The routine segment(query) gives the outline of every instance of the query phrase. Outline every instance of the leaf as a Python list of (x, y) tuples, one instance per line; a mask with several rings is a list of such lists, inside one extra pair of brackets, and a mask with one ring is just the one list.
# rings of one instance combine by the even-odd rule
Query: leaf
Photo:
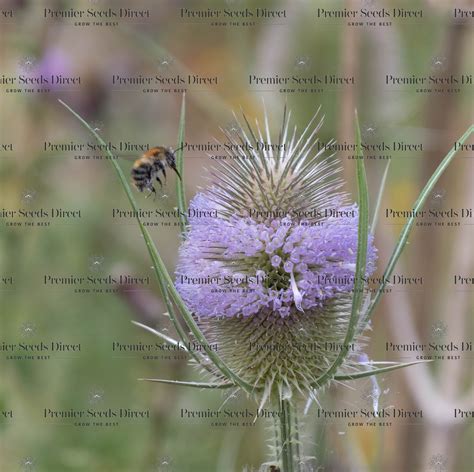
[[(210, 359), (221, 372), (225, 376), (234, 382), (248, 392), (252, 392), (254, 390), (253, 386), (247, 383), (231, 370), (217, 354), (210, 348), (205, 337), (194, 320), (181, 297), (177, 291), (172, 280), (156, 247), (147, 230), (140, 219), (137, 205), (132, 192), (123, 172), (103, 140), (89, 125), (85, 120), (64, 102), (58, 99), (61, 104), (78, 119), (85, 128), (89, 130), (99, 143), (103, 145), (106, 152), (119, 177), (121, 183), (132, 207), (135, 212), (137, 221), (141, 232), (145, 241), (147, 249), (152, 260), (154, 271), (157, 277), (161, 292), (166, 304), (170, 318), (181, 340), (186, 343), (188, 338), (183, 328), (177, 319), (174, 313), (174, 308), (170, 300), (170, 296), (178, 308), (187, 325)], [(206, 364), (193, 349), (190, 353), (197, 362), (206, 367)]]
[(131, 321), (132, 323), (133, 324), (146, 330), (147, 331), (152, 333), (160, 338), (169, 344), (173, 346), (180, 347), (180, 348), (185, 351), (189, 351), (188, 350), (185, 345), (178, 341), (146, 325), (136, 321)]
[[(388, 280), (391, 276), (397, 262), (406, 244), (415, 220), (415, 216), (411, 216), (407, 221), (401, 232), (397, 243), (388, 263), (383, 275), (383, 280), (378, 289), (364, 316), (364, 320), (362, 324), (362, 329), (367, 323), (371, 317), (375, 308), (383, 295), (386, 284)], [(412, 210), (412, 215), (414, 215), (421, 210), (428, 197), (441, 176), (457, 153), (457, 149), (454, 145), (441, 162), (438, 167), (432, 175), (414, 203)], [(474, 125), (471, 125), (468, 129), (456, 143), (462, 144), (467, 140), (474, 131)]]
[(372, 369), (367, 371), (359, 372), (352, 374), (338, 375), (334, 376), (334, 380), (340, 381), (347, 380), (355, 380), (380, 374), (385, 373), (410, 366), (419, 364), (433, 362), (430, 360), (422, 361), (417, 361), (406, 363), (401, 363), (377, 369)]
[(197, 388), (210, 389), (225, 389), (235, 387), (232, 383), (215, 384), (199, 382), (179, 381), (164, 379), (159, 379), (141, 378), (137, 380), (146, 381), (166, 384), (170, 384)]
[(363, 296), (364, 281), (366, 269), (366, 265), (368, 241), (369, 213), (368, 191), (366, 175), (361, 142), (361, 136), (357, 112), (356, 111), (355, 120), (356, 147), (357, 163), (357, 176), (358, 198), (359, 217), (358, 224), (358, 242), (354, 286), (354, 291), (350, 318), (343, 346), (337, 357), (327, 371), (316, 380), (315, 385), (319, 388), (332, 378), (339, 367), (347, 355), (350, 344), (354, 336), (359, 318), (359, 311)]
[(388, 160), (385, 167), (382, 179), (377, 197), (374, 213), (372, 221), (370, 228), (370, 234), (374, 234), (378, 219), (379, 211), (380, 213), (380, 208), (385, 187), (389, 169), (392, 161)]
[(182, 235), (186, 234), (188, 222), (187, 215), (187, 208), (184, 185), (184, 164), (183, 160), (184, 150), (183, 148), (185, 132), (185, 93), (183, 93), (180, 118), (179, 125), (176, 158), (176, 166), (181, 177), (176, 180), (180, 227)]

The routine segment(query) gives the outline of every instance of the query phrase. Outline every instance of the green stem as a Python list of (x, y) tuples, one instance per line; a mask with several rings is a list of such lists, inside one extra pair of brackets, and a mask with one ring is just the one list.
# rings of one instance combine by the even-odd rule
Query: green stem
[(276, 415), (273, 419), (274, 435), (274, 459), (276, 463), (280, 463), (281, 446), (279, 430), (279, 421)]
[(300, 460), (299, 455), (299, 448), (296, 441), (298, 425), (296, 415), (294, 415), (294, 408), (290, 400), (283, 400), (285, 399), (279, 401), (279, 411), (280, 415), (279, 430), (280, 448), (279, 455), (281, 466), (281, 472), (298, 472)]
[(292, 415), (293, 421), (292, 425), (293, 427), (294, 444), (295, 448), (295, 454), (294, 458), (295, 462), (295, 470), (298, 472), (300, 471), (301, 459), (300, 445), (299, 434), (299, 425), (297, 409), (296, 407), (293, 407)]
[[(343, 346), (338, 355), (331, 365), (314, 383), (313, 386), (320, 389), (324, 384), (332, 380), (338, 369), (347, 357), (349, 351), (349, 347), (354, 338), (359, 319), (359, 311), (363, 300), (364, 278), (366, 271), (369, 223), (369, 206), (368, 191), (365, 167), (363, 159), (358, 158), (356, 165), (359, 216), (358, 221), (358, 237), (354, 287), (354, 293), (352, 299), (351, 313)], [(357, 112), (355, 113), (355, 136), (356, 148), (358, 157), (363, 157), (360, 128)]]
[(384, 292), (385, 287), (394, 270), (395, 266), (405, 247), (408, 241), (409, 236), (416, 219), (416, 214), (421, 210), (437, 182), (449, 165), (457, 153), (460, 147), (474, 132), (474, 125), (471, 125), (468, 129), (455, 143), (455, 144), (443, 159), (422, 190), (413, 206), (411, 213), (412, 217), (408, 218), (401, 232), (396, 246), (390, 258), (383, 275), (382, 281), (373, 299), (365, 312), (361, 325), (360, 331), (366, 327), (372, 316), (374, 311)]
[(184, 141), (185, 119), (185, 93), (183, 93), (180, 118), (178, 136), (176, 156), (176, 165), (181, 178), (176, 179), (178, 207), (180, 211), (179, 218), (180, 226), (182, 235), (186, 234), (188, 224), (187, 215), (187, 209), (184, 185), (184, 170), (183, 155), (184, 151), (183, 147)]
[(374, 234), (377, 223), (381, 205), (384, 191), (385, 190), (386, 182), (391, 161), (388, 160), (385, 167), (380, 186), (377, 198), (373, 217), (372, 222), (370, 226), (370, 234)]

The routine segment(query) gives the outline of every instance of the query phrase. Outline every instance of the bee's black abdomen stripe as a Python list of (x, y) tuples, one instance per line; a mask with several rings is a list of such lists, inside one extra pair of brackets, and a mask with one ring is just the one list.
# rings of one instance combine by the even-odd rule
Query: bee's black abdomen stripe
[(132, 174), (135, 175), (143, 175), (150, 174), (150, 169), (139, 168), (135, 168), (132, 170)]
[(131, 173), (132, 179), (135, 185), (140, 192), (142, 192), (149, 187), (149, 184), (152, 177), (153, 168), (151, 164), (147, 162), (140, 162), (137, 167), (132, 168)]
[(132, 178), (135, 180), (144, 180), (148, 179), (149, 181), (150, 177), (149, 175), (142, 174), (144, 175), (132, 175)]

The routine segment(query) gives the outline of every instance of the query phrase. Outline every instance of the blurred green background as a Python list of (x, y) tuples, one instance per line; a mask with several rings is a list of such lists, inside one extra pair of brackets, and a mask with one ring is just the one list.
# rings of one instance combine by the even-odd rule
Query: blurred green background
[[(94, 142), (92, 138), (56, 100), (61, 97), (97, 128), (106, 141), (176, 146), (181, 93), (142, 93), (142, 88), (112, 86), (112, 73), (124, 76), (194, 74), (218, 78), (218, 86), (188, 87), (187, 99), (186, 142), (205, 143), (221, 136), (220, 128), (228, 127), (241, 106), (250, 117), (262, 117), (262, 96), (270, 113), (272, 133), (277, 137), (285, 101), (291, 109), (294, 122), (301, 130), (320, 105), (326, 117), (320, 138), (323, 143), (334, 137), (341, 143), (353, 141), (353, 108), (358, 109), (366, 142), (400, 141), (424, 144), (421, 152), (389, 152), (392, 163), (382, 208), (408, 209), (442, 157), (473, 120), (472, 86), (421, 94), (412, 86), (386, 87), (381, 79), (385, 74), (446, 76), (473, 73), (473, 20), (454, 21), (452, 12), (455, 2), (443, 1), (253, 1), (55, 1), (1, 0), (0, 9), (14, 14), (0, 19), (0, 76), (61, 74), (82, 77), (80, 86), (54, 87), (47, 93), (10, 93), (4, 84), (0, 90), (0, 143), (6, 145), (0, 152), (0, 209), (60, 208), (81, 211), (81, 218), (51, 220), (50, 227), (8, 227), (8, 218), (0, 219), (0, 276), (14, 279), (0, 286), (0, 343), (61, 342), (81, 345), (81, 352), (51, 354), (50, 360), (11, 360), (0, 350), (0, 426), (0, 470), (49, 472), (228, 471), (256, 470), (266, 461), (268, 424), (259, 420), (254, 427), (212, 426), (210, 420), (181, 419), (180, 409), (217, 408), (226, 399), (229, 409), (254, 408), (245, 398), (137, 381), (141, 378), (201, 379), (180, 354), (168, 359), (146, 360), (138, 353), (117, 353), (112, 343), (155, 343), (153, 336), (130, 323), (133, 319), (170, 331), (144, 245), (134, 220), (112, 218), (112, 209), (129, 209), (111, 164), (104, 158), (79, 159), (80, 152), (50, 152), (44, 143)], [(317, 421), (313, 405), (304, 421), (308, 456), (316, 456), (323, 471), (474, 471), (472, 421), (455, 421), (448, 413), (459, 407), (472, 412), (474, 402), (472, 353), (463, 353), (461, 358), (380, 378), (380, 407), (392, 406), (425, 412), (423, 421), (394, 421), (390, 427), (348, 427), (347, 421)], [(473, 273), (472, 219), (455, 228), (415, 228), (398, 273), (424, 276), (422, 288), (395, 288), (378, 308), (367, 352), (372, 360), (410, 360), (386, 351), (385, 342), (429, 340), (435, 326), (442, 327), (447, 340), (472, 340), (473, 291), (452, 285), (453, 273)], [(473, 208), (473, 152), (460, 154), (439, 184), (430, 204), (450, 208)], [(249, 74), (265, 76), (332, 74), (355, 78), (355, 86), (328, 87), (317, 93), (279, 93), (278, 88), (249, 86)], [(69, 9), (149, 8), (152, 17), (110, 26), (74, 26), (74, 19), (43, 19), (44, 8)], [(343, 20), (317, 21), (316, 8), (358, 9), (405, 8), (424, 11), (423, 19), (393, 19), (388, 26), (350, 26)], [(72, 421), (43, 419), (43, 409), (128, 408), (151, 411), (148, 419), (121, 420), (114, 426), (75, 426)], [(111, 293), (75, 293), (75, 287), (44, 285), (44, 276), (101, 276), (124, 273), (150, 278), (150, 284), (136, 288), (113, 286)], [(213, 27), (208, 19), (186, 20), (180, 17), (180, 8), (238, 10), (258, 7), (286, 11), (286, 18)], [(322, 409), (371, 407), (371, 380), (328, 389), (320, 398)], [(185, 152), (185, 179), (188, 198), (206, 183), (206, 169), (214, 162), (202, 152)], [(174, 225), (149, 228), (171, 272), (180, 242)], [(381, 270), (404, 220), (388, 220), (381, 216), (376, 236)], [(136, 194), (141, 207), (174, 209), (176, 202), (173, 175), (165, 188), (166, 196), (155, 200)], [(386, 159), (367, 160), (372, 203), (375, 198)], [(340, 153), (349, 192), (354, 190), (354, 161)], [(131, 164), (123, 158), (119, 162), (127, 175)], [(122, 157), (138, 157), (139, 152), (124, 152)]]

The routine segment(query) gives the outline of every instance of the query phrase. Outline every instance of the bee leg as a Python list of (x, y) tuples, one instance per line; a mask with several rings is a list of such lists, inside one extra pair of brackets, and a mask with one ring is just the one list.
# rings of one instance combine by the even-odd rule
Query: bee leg
[(149, 193), (145, 198), (151, 197), (149, 196), (154, 195), (154, 200), (156, 197), (156, 191), (154, 187), (150, 182), (147, 187), (148, 191), (149, 189)]
[[(154, 195), (154, 198), (152, 199), (156, 200), (157, 194), (156, 190), (151, 181), (150, 180), (146, 188), (148, 189), (150, 193), (146, 196), (146, 198), (151, 197), (149, 196)], [(160, 185), (161, 188), (162, 186), (162, 184), (159, 178), (157, 176), (156, 179)]]

